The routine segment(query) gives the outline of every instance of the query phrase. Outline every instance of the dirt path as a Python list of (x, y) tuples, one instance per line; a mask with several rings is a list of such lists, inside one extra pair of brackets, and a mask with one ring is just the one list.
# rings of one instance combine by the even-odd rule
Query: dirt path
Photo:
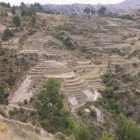
[(96, 112), (98, 123), (103, 122), (104, 122), (104, 119), (102, 114), (100, 110), (93, 105), (92, 104), (91, 109), (94, 109)]
[(97, 101), (99, 97), (100, 99), (101, 95), (99, 92), (95, 91), (94, 94), (95, 92), (93, 101)]
[(32, 79), (31, 81), (30, 76), (27, 76), (26, 78), (15, 93), (15, 94), (9, 103), (12, 104), (20, 102), (23, 102), (25, 99), (29, 101), (30, 97), (32, 97), (33, 93), (30, 91), (29, 90)]
[(19, 105), (13, 104), (8, 104), (6, 108), (5, 112), (8, 112), (14, 108), (21, 109), (19, 108), (23, 108), (24, 110), (28, 110), (31, 111), (35, 109), (31, 108), (21, 107)]

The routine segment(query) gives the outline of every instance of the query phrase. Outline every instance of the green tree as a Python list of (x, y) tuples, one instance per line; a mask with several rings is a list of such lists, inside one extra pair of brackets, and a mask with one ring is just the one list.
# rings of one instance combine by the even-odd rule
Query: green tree
[(29, 24), (31, 27), (34, 27), (36, 23), (36, 17), (37, 16), (33, 15), (30, 17)]
[(95, 10), (93, 8), (91, 11), (92, 16), (93, 15), (95, 14)]
[(99, 16), (100, 15), (104, 15), (105, 14), (107, 9), (105, 8), (107, 7), (102, 6), (98, 11)]
[(13, 24), (18, 27), (19, 25), (20, 27), (20, 19), (19, 15), (15, 15), (13, 18)]
[(21, 12), (21, 17), (26, 16), (27, 16), (27, 10), (23, 9)]
[(101, 140), (114, 140), (114, 139), (109, 137), (107, 132), (105, 131), (103, 131), (102, 138)]
[(11, 6), (9, 2), (8, 1), (7, 7), (10, 8)]
[(46, 89), (42, 91), (37, 94), (36, 99), (34, 103), (34, 106), (37, 111), (37, 113), (39, 117), (40, 123), (44, 129), (45, 129), (49, 131), (53, 131), (52, 130), (48, 130), (49, 129), (50, 126), (54, 129), (60, 126), (60, 119), (63, 115), (61, 111), (63, 107), (63, 103), (64, 95), (62, 94), (60, 94), (60, 83), (55, 80), (56, 79), (50, 78), (46, 83)]
[(91, 135), (90, 131), (88, 127), (84, 125), (81, 125), (76, 135), (76, 140), (91, 140)]
[(5, 28), (2, 38), (2, 40), (5, 41), (12, 37), (14, 35), (10, 29), (8, 27), (6, 30)]
[(91, 12), (90, 8), (86, 7), (84, 10), (85, 13), (88, 14)]
[(16, 11), (15, 10), (15, 6), (13, 4), (12, 11), (12, 15), (15, 15)]
[(118, 120), (118, 125), (116, 129), (116, 139), (119, 140), (140, 140), (140, 128), (132, 121), (126, 117), (122, 114), (120, 114)]

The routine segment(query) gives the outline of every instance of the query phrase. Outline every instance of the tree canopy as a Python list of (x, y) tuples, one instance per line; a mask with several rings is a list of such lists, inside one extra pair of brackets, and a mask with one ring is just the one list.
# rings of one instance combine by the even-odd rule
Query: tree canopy
[(84, 10), (85, 13), (88, 14), (91, 12), (90, 8), (86, 7)]
[(43, 128), (49, 131), (48, 128), (48, 127), (50, 123), (52, 127), (55, 128), (60, 126), (60, 119), (63, 113), (61, 111), (64, 105), (63, 104), (64, 95), (60, 93), (60, 83), (55, 80), (56, 79), (50, 78), (46, 83), (45, 87), (47, 88), (44, 90), (43, 90), (37, 94), (36, 99), (34, 103), (34, 106), (37, 111), (37, 113), (39, 117), (40, 122)]
[(14, 35), (10, 29), (8, 27), (6, 30), (5, 28), (2, 38), (2, 40), (5, 41), (12, 37)]
[(16, 27), (20, 26), (20, 19), (19, 15), (15, 15), (13, 18), (13, 24), (15, 24), (15, 26), (18, 26)]
[(103, 6), (97, 11), (99, 15), (104, 15), (105, 14), (107, 9), (105, 9), (107, 8)]
[(140, 128), (132, 121), (128, 118), (126, 117), (122, 114), (120, 114), (118, 118), (118, 125), (116, 131), (116, 136), (117, 140), (140, 140)]

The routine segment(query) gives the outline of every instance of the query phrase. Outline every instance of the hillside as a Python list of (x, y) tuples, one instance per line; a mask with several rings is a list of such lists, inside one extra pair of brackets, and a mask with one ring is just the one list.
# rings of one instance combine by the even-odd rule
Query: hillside
[(64, 5), (53, 5), (55, 4), (42, 5), (45, 10), (51, 10), (55, 13), (64, 13), (62, 14), (66, 13), (64, 14), (79, 13), (77, 14), (83, 13), (83, 12), (85, 8), (85, 7), (89, 7), (90, 9), (94, 9), (96, 12), (101, 6), (105, 6), (107, 9), (108, 14), (109, 12), (116, 13), (126, 13), (137, 12), (139, 8), (140, 2), (138, 0), (132, 1), (134, 0), (127, 0), (123, 2), (118, 4), (110, 5), (102, 5), (100, 4), (96, 5), (84, 4), (80, 4)]
[(123, 2), (119, 3), (119, 5), (124, 6), (140, 6), (140, 1), (138, 0), (126, 0)]
[[(81, 140), (85, 136), (84, 140), (101, 140), (103, 132), (112, 137), (118, 140), (126, 140), (126, 135), (131, 139), (135, 139), (139, 140), (140, 136), (140, 112), (139, 105), (140, 107), (140, 35), (139, 14), (134, 15), (134, 19), (129, 20), (120, 18), (102, 17), (90, 17), (86, 16), (82, 18), (75, 15), (59, 15), (36, 12), (36, 23), (34, 27), (29, 22), (33, 16), (27, 16), (20, 17), (21, 23), (17, 28), (12, 22), (13, 15), (10, 8), (1, 7), (1, 10), (7, 10), (8, 16), (0, 16), (0, 73), (0, 138), (8, 140), (10, 138), (20, 140), (24, 139), (27, 140)], [(8, 40), (3, 40), (4, 31), (8, 29), (8, 36), (10, 31), (14, 34)], [(20, 13), (21, 9), (17, 8), (16, 12)], [(127, 127), (130, 128), (128, 133)], [(124, 128), (126, 133), (121, 129)]]

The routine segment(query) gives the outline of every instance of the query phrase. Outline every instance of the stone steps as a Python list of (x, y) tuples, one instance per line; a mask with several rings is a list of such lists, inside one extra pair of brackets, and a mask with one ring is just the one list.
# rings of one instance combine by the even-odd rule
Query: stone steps
[(66, 83), (65, 82), (64, 87), (69, 86), (78, 85), (83, 83), (83, 80), (77, 80), (79, 81), (75, 81), (72, 83)]
[(68, 99), (69, 98), (75, 97), (78, 98), (79, 97), (84, 98), (85, 96), (86, 95), (82, 94), (77, 93), (78, 94), (74, 93), (76, 94), (72, 94), (66, 95)]
[(64, 87), (66, 91), (67, 90), (73, 90), (76, 89), (74, 90), (79, 89), (85, 86), (84, 85), (84, 84), (80, 85), (77, 85)]
[(75, 77), (72, 79), (65, 79), (66, 84), (67, 83), (71, 83), (79, 81), (81, 79), (79, 77)]

